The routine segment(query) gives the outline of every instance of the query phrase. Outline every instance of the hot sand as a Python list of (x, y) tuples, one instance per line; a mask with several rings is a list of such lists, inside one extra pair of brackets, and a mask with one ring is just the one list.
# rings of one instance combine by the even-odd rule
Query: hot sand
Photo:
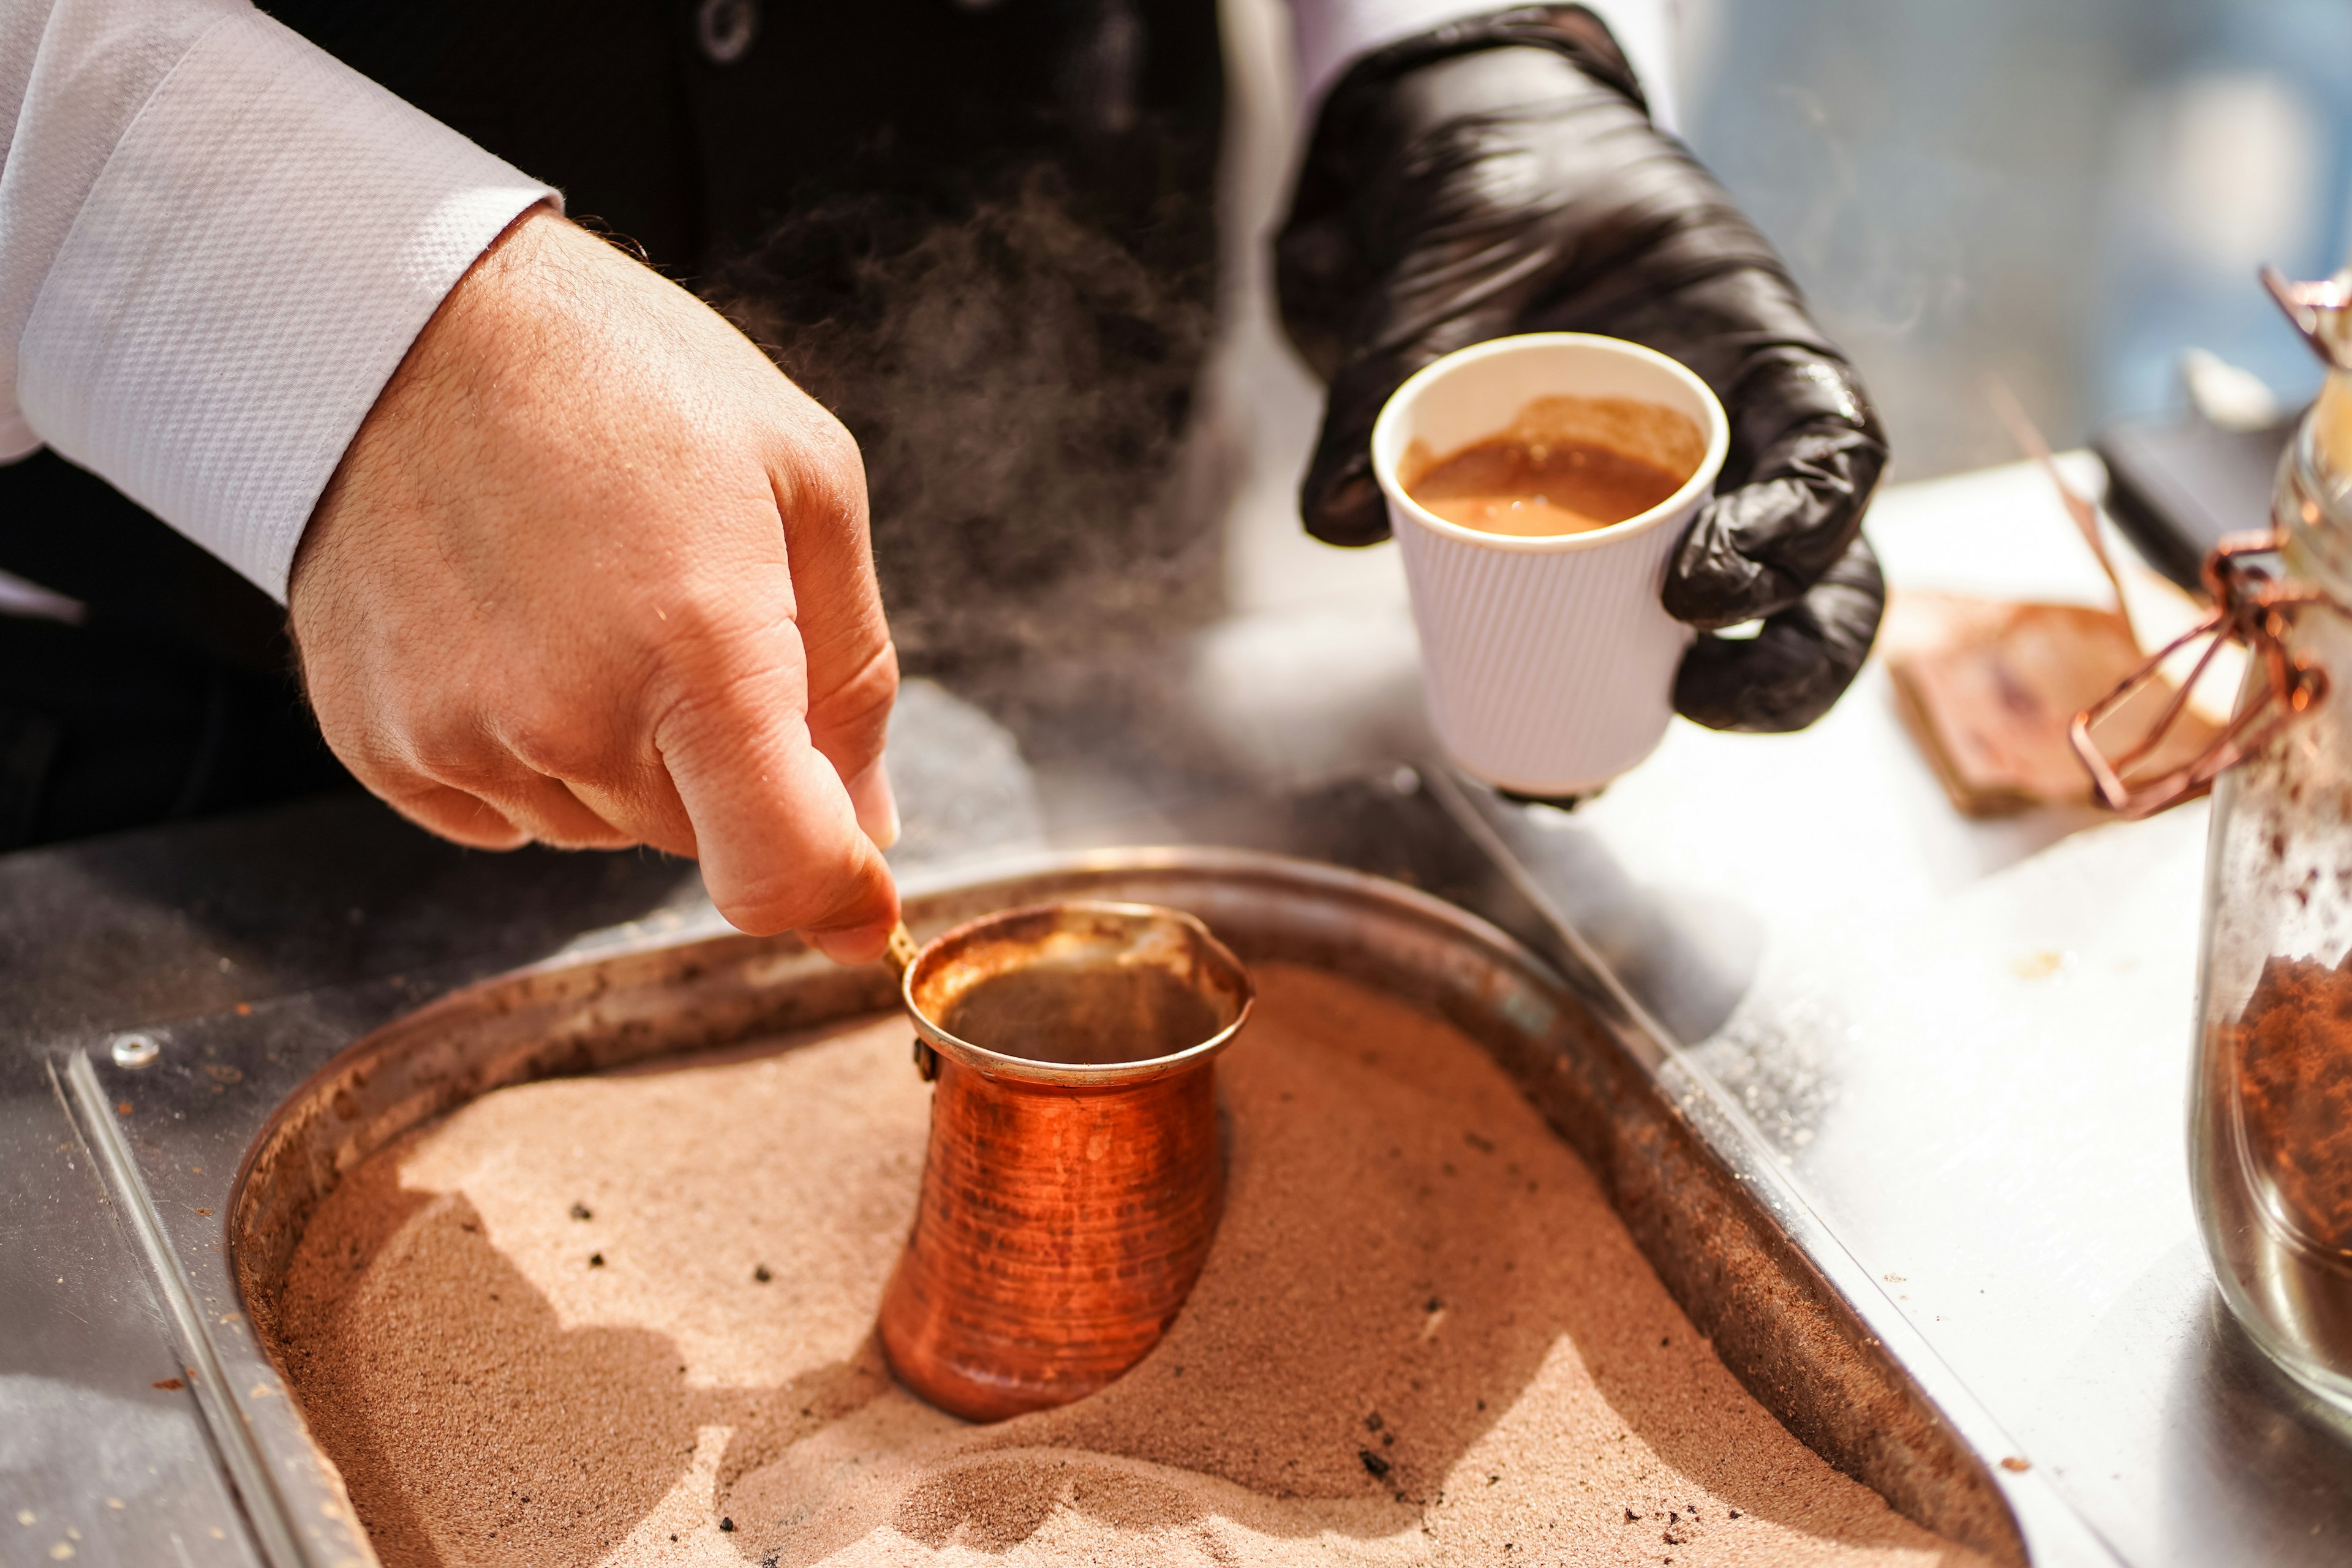
[(1327, 974), (1263, 965), (1257, 1016), (1219, 1065), (1233, 1140), (1229, 1205), (1213, 1253), (1184, 1313), (1158, 1349), (1118, 1384), (1075, 1405), (981, 1428), (936, 1413), (892, 1385), (875, 1349), (872, 1320), (914, 1204), (929, 1094), (908, 1063), (908, 1026), (896, 1017), (844, 1027), (801, 1045), (622, 1076), (546, 1081), (492, 1093), (361, 1165), (328, 1199), (299, 1244), (276, 1348), (389, 1568), (430, 1564), (1051, 1563), (1958, 1564), (1980, 1561), (1908, 1523), (1791, 1438), (1729, 1375), (1673, 1303), (1586, 1172), (1482, 1052), (1447, 1026)]

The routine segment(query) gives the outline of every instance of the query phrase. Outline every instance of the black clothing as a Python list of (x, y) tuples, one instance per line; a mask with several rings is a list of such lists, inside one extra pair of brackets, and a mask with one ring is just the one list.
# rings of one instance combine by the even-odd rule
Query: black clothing
[(854, 5), (699, 0), (268, 0), (264, 9), (399, 96), (565, 193), (568, 210), (637, 240), (661, 269), (691, 279), (756, 244), (780, 221), (835, 195), (880, 193), (954, 214), (996, 173), (1050, 158), (1131, 231), (1166, 192), (1204, 189), (1213, 168), (1223, 93), (1215, 7), (1200, 0), (861, 0)]
[(0, 568), (84, 602), (89, 614), (82, 626), (0, 615), (0, 850), (269, 803), (350, 783), (318, 733), (291, 677), (280, 608), (233, 570), (91, 474), (44, 450), (0, 469)]

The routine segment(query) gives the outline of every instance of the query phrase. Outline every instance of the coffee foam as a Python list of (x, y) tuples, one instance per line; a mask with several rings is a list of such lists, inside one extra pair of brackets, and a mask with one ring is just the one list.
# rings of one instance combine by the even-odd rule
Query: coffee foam
[(1575, 440), (1604, 446), (1664, 468), (1684, 479), (1697, 470), (1706, 453), (1706, 435), (1691, 418), (1663, 405), (1640, 399), (1557, 395), (1533, 398), (1522, 406), (1507, 427), (1464, 444), (1456, 452), (1437, 453), (1419, 436), (1409, 443), (1397, 468), (1398, 481), (1408, 492), (1441, 463), (1471, 447), (1496, 441), (1514, 441), (1532, 445)]

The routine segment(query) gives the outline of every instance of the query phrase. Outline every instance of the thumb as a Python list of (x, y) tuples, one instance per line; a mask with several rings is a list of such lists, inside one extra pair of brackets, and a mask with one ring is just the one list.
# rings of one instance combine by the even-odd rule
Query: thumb
[(899, 913), (897, 889), (879, 849), (861, 827), (848, 789), (832, 762), (815, 749), (801, 710), (804, 697), (797, 636), (785, 622), (766, 635), (792, 645), (751, 667), (763, 673), (701, 684), (673, 704), (656, 730), (655, 742), (691, 823), (707, 889), (722, 916), (752, 935), (802, 930), (824, 952), (842, 962), (864, 962), (878, 956)]
[(1300, 489), (1299, 506), (1307, 532), (1329, 544), (1363, 547), (1387, 539), (1391, 531), (1386, 500), (1372, 473), (1370, 433), (1383, 405), (1405, 377), (1393, 358), (1384, 355), (1349, 364), (1331, 380), (1319, 437)]

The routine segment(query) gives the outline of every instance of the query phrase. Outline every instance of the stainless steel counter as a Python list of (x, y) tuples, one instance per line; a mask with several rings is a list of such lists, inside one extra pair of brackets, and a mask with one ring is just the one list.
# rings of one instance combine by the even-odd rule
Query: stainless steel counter
[[(2117, 1558), (2137, 1565), (2352, 1562), (2352, 1429), (2262, 1362), (2221, 1307), (2194, 1231), (2183, 1142), (2206, 810), (2200, 805), (2132, 826), (2056, 810), (1985, 825), (1958, 818), (1895, 721), (1884, 671), (1874, 668), (1826, 722), (1802, 736), (1742, 739), (1678, 726), (1654, 760), (1578, 815), (1485, 809), (1496, 839), (1564, 924), (1581, 932), (1679, 1045), (1667, 1071), (1728, 1106), (1858, 1270), (2029, 1465)], [(1890, 492), (1871, 523), (1892, 582), (1903, 585), (2105, 604), (2107, 590), (2036, 472), (2021, 466)]]
[[(1657, 757), (1574, 816), (1503, 805), (1431, 763), (1414, 691), (1411, 627), (1392, 583), (1358, 568), (1348, 594), (1223, 626), (1180, 646), (1079, 668), (1027, 669), (910, 690), (893, 746), (909, 829), (898, 859), (912, 873), (1017, 847), (1179, 841), (1286, 849), (1408, 878), (1500, 920), (1565, 967), (1589, 966), (1651, 1033), (1653, 1071), (1972, 1444), (1996, 1470), (2038, 1563), (2336, 1563), (2352, 1556), (2352, 1439), (2252, 1355), (2219, 1311), (2188, 1214), (2182, 1134), (2202, 816), (2194, 809), (2129, 827), (2057, 812), (1981, 826), (1957, 818), (1900, 732), (1875, 669), (1822, 727), (1795, 738), (1720, 737), (1678, 724)], [(213, 1247), (234, 1163), (274, 1098), (336, 1047), (423, 1000), (619, 923), (702, 919), (692, 870), (649, 856), (470, 855), (426, 841), (364, 801), (332, 802), (0, 860), (0, 1562), (268, 1563), (172, 1347), (183, 1342), (151, 1269)], [(2095, 599), (2099, 581), (2032, 472), (2016, 468), (1891, 492), (1872, 525), (1896, 584)], [(117, 1094), (150, 1221), (119, 1205), (72, 1110)], [(1429, 801), (1487, 860), (1427, 843), (1382, 798)], [(170, 1149), (205, 1148), (165, 1171), (138, 1165), (142, 1118), (173, 1118)], [(154, 1067), (118, 1067), (112, 1047), (131, 1033), (156, 1041)]]

